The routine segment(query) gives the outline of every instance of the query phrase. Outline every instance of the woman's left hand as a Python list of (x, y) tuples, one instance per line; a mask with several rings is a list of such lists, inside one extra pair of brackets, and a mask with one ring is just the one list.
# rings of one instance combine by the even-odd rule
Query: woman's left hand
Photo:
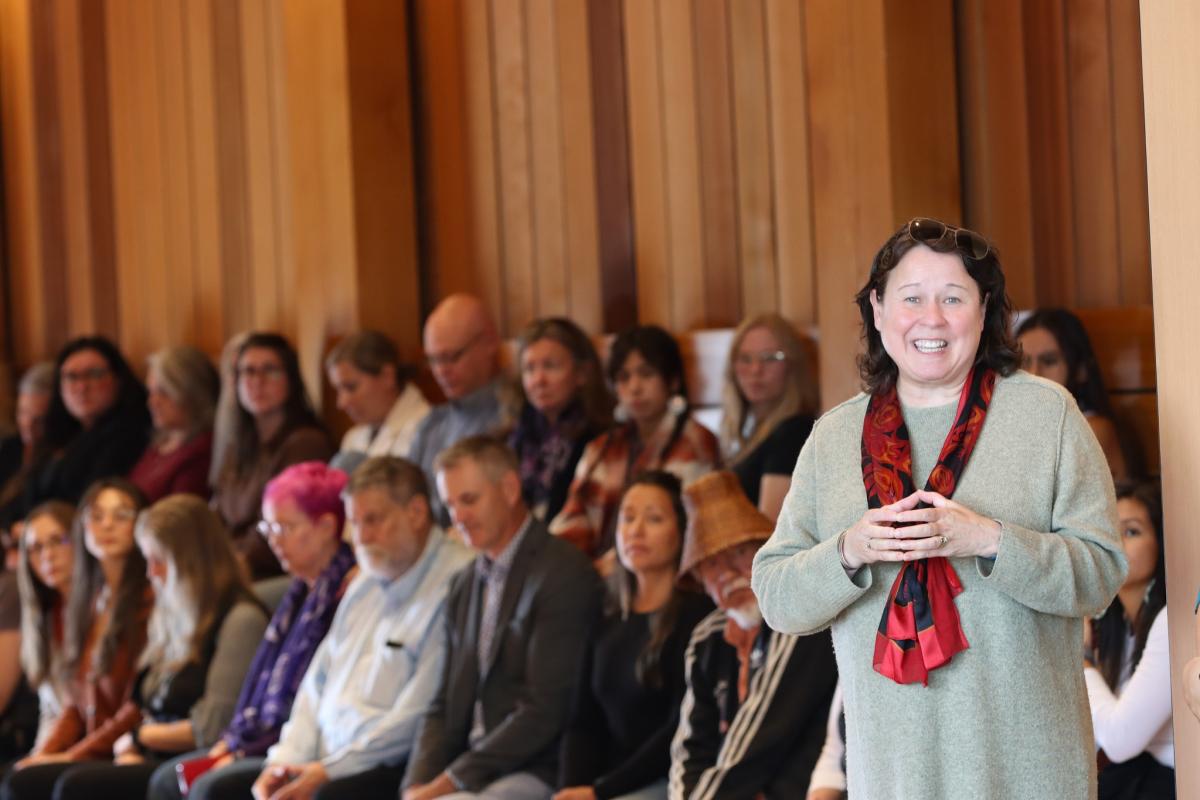
[(919, 501), (931, 506), (900, 512), (895, 516), (898, 523), (909, 523), (904, 527), (893, 528), (895, 541), (885, 543), (886, 548), (906, 552), (905, 561), (934, 557), (977, 557), (994, 558), (997, 552), (1002, 528), (997, 521), (980, 515), (963, 505), (934, 492), (921, 490), (914, 493)]

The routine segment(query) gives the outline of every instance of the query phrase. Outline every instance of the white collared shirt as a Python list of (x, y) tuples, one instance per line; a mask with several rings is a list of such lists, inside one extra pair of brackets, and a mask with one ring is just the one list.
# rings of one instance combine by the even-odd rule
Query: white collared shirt
[(378, 430), (372, 438), (371, 426), (363, 424), (352, 427), (344, 436), (340, 448), (340, 452), (361, 452), (370, 457), (385, 455), (407, 457), (418, 426), (432, 408), (414, 383), (408, 382)]
[(331, 778), (347, 777), (383, 764), (394, 765), (406, 760), (412, 748), (418, 724), (435, 694), (443, 667), (446, 647), (444, 618), (445, 599), (451, 576), (472, 561), (472, 552), (434, 527), (419, 560), (403, 576), (388, 582), (361, 572), (347, 590), (326, 637), (318, 649), (304, 677), (288, 721), (282, 730), (280, 741), (268, 752), (268, 764), (294, 764), (320, 760)]

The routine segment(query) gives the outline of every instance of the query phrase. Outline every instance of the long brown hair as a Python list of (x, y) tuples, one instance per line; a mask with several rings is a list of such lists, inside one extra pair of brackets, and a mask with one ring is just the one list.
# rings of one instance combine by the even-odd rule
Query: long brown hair
[[(19, 542), (19, 554), (17, 578), (21, 609), (21, 632), (20, 659), (22, 667), (30, 685), (35, 688), (52, 675), (54, 656), (52, 611), (62, 600), (59, 592), (42, 582), (32, 568), (26, 542), (26, 535), (21, 535)], [(69, 503), (53, 500), (36, 506), (26, 517), (24, 523), (26, 532), (34, 520), (44, 516), (52, 517), (63, 529), (70, 540), (76, 511)]]
[[(662, 688), (661, 656), (665, 643), (673, 631), (678, 620), (682, 589), (676, 587), (664, 605), (649, 616), (650, 637), (636, 658), (635, 674), (639, 683), (648, 688)], [(651, 470), (638, 474), (625, 489), (625, 493), (637, 485), (649, 486), (662, 490), (669, 497), (676, 521), (680, 544), (675, 566), (677, 570), (682, 551), (682, 543), (687, 524), (686, 512), (682, 500), (682, 485), (678, 477), (663, 470)], [(632, 610), (637, 591), (637, 577), (617, 559), (615, 566), (606, 581), (607, 587), (606, 614), (627, 619)]]
[[(100, 493), (110, 489), (124, 494), (138, 512), (146, 506), (145, 497), (135, 485), (121, 478), (106, 478), (92, 484), (81, 499), (73, 528), (74, 569), (64, 628), (64, 678), (74, 675), (84, 651), (87, 639), (94, 621), (96, 599), (106, 584), (100, 561), (87, 551), (85, 539), (88, 510)], [(112, 611), (89, 668), (89, 675), (103, 675), (108, 671), (121, 641), (134, 631), (144, 611), (148, 585), (145, 560), (137, 547), (133, 547), (126, 557), (120, 581), (114, 597), (109, 598)]]
[[(797, 414), (815, 414), (818, 405), (816, 384), (809, 358), (800, 336), (787, 320), (775, 313), (765, 313), (744, 320), (737, 328), (727, 358), (724, 377), (720, 439), (722, 454), (727, 465), (734, 464), (757, 448), (785, 420)], [(751, 409), (736, 380), (736, 359), (741, 343), (749, 332), (758, 328), (766, 329), (774, 338), (785, 355), (788, 372), (784, 393), (769, 414), (763, 419), (755, 421), (755, 428), (748, 437), (744, 435), (746, 420)]]
[(138, 547), (161, 555), (169, 566), (166, 581), (156, 594), (155, 606), (150, 619), (147, 644), (139, 664), (160, 676), (176, 671), (185, 663), (199, 661), (225, 614), (236, 602), (248, 602), (261, 607), (234, 552), (230, 536), (216, 513), (200, 498), (186, 493), (163, 498), (140, 515), (134, 528)]

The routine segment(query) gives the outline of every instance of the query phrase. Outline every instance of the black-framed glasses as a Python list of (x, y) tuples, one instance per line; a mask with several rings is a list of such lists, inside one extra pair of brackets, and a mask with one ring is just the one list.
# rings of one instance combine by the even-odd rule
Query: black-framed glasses
[(954, 245), (963, 253), (977, 261), (986, 257), (992, 248), (984, 237), (977, 233), (968, 229), (951, 226), (941, 221), (929, 218), (914, 218), (908, 222), (906, 229), (909, 236), (914, 240), (930, 245), (939, 244), (949, 236), (953, 238)]
[(86, 369), (61, 372), (61, 379), (63, 383), (73, 384), (87, 382), (97, 382), (109, 376), (112, 372), (111, 368), (105, 367), (97, 366)]

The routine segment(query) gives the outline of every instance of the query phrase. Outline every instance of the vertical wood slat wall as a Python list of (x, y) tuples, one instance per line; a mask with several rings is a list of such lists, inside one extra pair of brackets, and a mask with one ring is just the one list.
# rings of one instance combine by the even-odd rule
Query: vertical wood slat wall
[(855, 312), (849, 301), (879, 243), (901, 219), (920, 213), (963, 219), (995, 238), (1005, 258), (1016, 304), (1117, 305), (1150, 302), (1137, 10), (1132, 0), (995, 3), (938, 0), (915, 19), (904, 2), (869, 0), (834, 13), (826, 3), (788, 0), (429, 0), (340, 3), (255, 0), (0, 0), (12, 355), (19, 365), (49, 353), (70, 334), (97, 329), (117, 336), (135, 360), (163, 342), (193, 340), (212, 353), (237, 329), (274, 326), (298, 339), (313, 386), (328, 339), (365, 323), (393, 332), (410, 358), (418, 355), (420, 314), (450, 291), (477, 291), (487, 298), (509, 336), (535, 315), (567, 314), (595, 333), (641, 320), (683, 329), (732, 325), (748, 314), (773, 310), (821, 331), (823, 396), (828, 404), (854, 390)]
[(279, 329), (297, 342), (311, 387), (320, 385), (320, 358), (331, 338), (368, 323), (394, 334), (410, 358), (419, 355), (420, 304), (412, 165), (410, 75), (403, 54), (407, 39), (404, 5), (381, 0), (336, 4), (305, 0), (280, 4), (264, 0), (4, 0), (0, 7), (3, 36), (3, 108), (12, 357), (21, 366), (48, 356), (70, 336), (97, 331), (115, 337), (136, 365), (161, 345), (188, 341), (217, 354), (228, 336), (246, 329)]
[(1009, 3), (957, 0), (960, 94), (963, 99), (964, 213), (967, 223), (991, 234), (1001, 250), (1015, 304), (1020, 308), (1048, 305), (1095, 308), (1151, 303), (1145, 132), (1142, 111), (1141, 54), (1138, 0), (1024, 0)]

